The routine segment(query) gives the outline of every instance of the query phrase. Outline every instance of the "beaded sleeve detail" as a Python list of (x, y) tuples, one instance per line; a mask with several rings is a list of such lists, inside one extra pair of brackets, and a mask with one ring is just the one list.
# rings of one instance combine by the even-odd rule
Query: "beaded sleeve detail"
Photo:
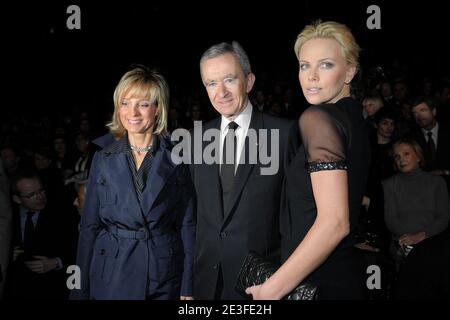
[(310, 162), (306, 163), (306, 168), (308, 172), (309, 173), (321, 171), (326, 170), (348, 170), (347, 164), (346, 161), (335, 161), (333, 162)]

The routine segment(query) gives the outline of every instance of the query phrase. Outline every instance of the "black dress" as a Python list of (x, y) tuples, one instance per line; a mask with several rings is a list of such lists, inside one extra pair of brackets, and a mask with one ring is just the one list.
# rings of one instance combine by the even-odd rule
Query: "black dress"
[(288, 166), (285, 181), (281, 217), (282, 253), (282, 261), (286, 260), (298, 246), (314, 223), (317, 213), (310, 177), (310, 173), (323, 170), (330, 170), (343, 169), (348, 171), (350, 233), (331, 254), (326, 261), (304, 280), (316, 284), (319, 288), (319, 299), (355, 299), (364, 298), (364, 288), (365, 284), (363, 262), (354, 248), (354, 233), (357, 223), (369, 169), (370, 151), (367, 128), (362, 117), (362, 106), (351, 98), (344, 98), (333, 104), (311, 106), (303, 113), (300, 119), (300, 129), (302, 144)]

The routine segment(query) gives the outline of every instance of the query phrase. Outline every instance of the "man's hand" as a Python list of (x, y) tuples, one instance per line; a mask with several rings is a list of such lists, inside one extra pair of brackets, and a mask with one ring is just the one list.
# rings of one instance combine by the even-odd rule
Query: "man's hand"
[(371, 199), (369, 197), (365, 196), (363, 196), (362, 205), (365, 207), (366, 211), (368, 210), (370, 205)]
[(193, 300), (195, 299), (191, 296), (180, 296), (180, 300)]
[(450, 171), (445, 169), (436, 169), (438, 170), (434, 170), (430, 172), (431, 174), (439, 176), (448, 176), (450, 173)]
[(57, 268), (58, 262), (56, 258), (50, 258), (43, 256), (34, 256), (32, 257), (37, 260), (26, 261), (25, 264), (31, 271), (40, 274), (46, 273), (55, 269)]
[(13, 250), (13, 262), (15, 262), (19, 256), (20, 255), (24, 253), (23, 247), (22, 249), (20, 246), (15, 246)]
[(419, 232), (411, 234), (406, 234), (402, 235), (399, 239), (399, 244), (403, 246), (412, 245), (414, 245), (420, 242), (425, 239), (426, 239), (426, 235), (424, 231), (420, 232)]

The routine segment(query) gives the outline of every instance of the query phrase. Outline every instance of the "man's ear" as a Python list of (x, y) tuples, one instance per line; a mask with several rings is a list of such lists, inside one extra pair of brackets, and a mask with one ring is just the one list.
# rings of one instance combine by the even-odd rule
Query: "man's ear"
[(20, 205), (21, 204), (21, 200), (20, 197), (16, 196), (18, 195), (13, 195), (13, 197), (12, 197), (14, 202)]
[(256, 79), (254, 74), (253, 73), (249, 73), (247, 77), (247, 85), (246, 92), (249, 93), (252, 89)]

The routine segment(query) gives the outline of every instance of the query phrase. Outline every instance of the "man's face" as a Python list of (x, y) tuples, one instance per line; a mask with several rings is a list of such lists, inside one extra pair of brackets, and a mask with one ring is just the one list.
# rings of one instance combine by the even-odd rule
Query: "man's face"
[(35, 153), (34, 156), (34, 163), (35, 167), (39, 170), (47, 169), (50, 165), (51, 163), (51, 159), (45, 156), (38, 153)]
[(242, 111), (246, 107), (248, 99), (248, 94), (252, 89), (255, 79), (254, 74), (245, 75), (237, 59), (230, 52), (216, 57), (205, 60), (200, 64), (202, 80), (206, 88), (210, 100), (215, 109), (222, 115), (226, 117), (230, 120), (234, 120)]
[(1, 151), (1, 156), (3, 163), (4, 169), (7, 170), (14, 167), (16, 164), (18, 160), (16, 155), (14, 151), (12, 149), (6, 148)]
[(45, 191), (39, 179), (37, 178), (23, 178), (17, 182), (17, 187), (19, 194), (13, 196), (14, 201), (19, 204), (26, 209), (34, 212), (43, 210), (45, 208), (47, 200)]
[(403, 101), (407, 98), (408, 94), (408, 89), (406, 85), (406, 84), (400, 82), (400, 83), (395, 84), (394, 89), (394, 94), (395, 98), (399, 101)]
[(86, 183), (82, 183), (84, 184), (81, 184), (78, 191), (78, 195), (73, 204), (76, 206), (79, 214), (82, 215), (82, 214), (84, 207), (86, 191)]
[(422, 128), (429, 130), (433, 128), (435, 126), (436, 122), (435, 117), (436, 113), (436, 109), (432, 109), (425, 103), (421, 103), (411, 109), (413, 110), (412, 111), (417, 124)]
[(54, 140), (54, 150), (58, 153), (64, 153), (66, 148), (64, 140), (58, 138)]

